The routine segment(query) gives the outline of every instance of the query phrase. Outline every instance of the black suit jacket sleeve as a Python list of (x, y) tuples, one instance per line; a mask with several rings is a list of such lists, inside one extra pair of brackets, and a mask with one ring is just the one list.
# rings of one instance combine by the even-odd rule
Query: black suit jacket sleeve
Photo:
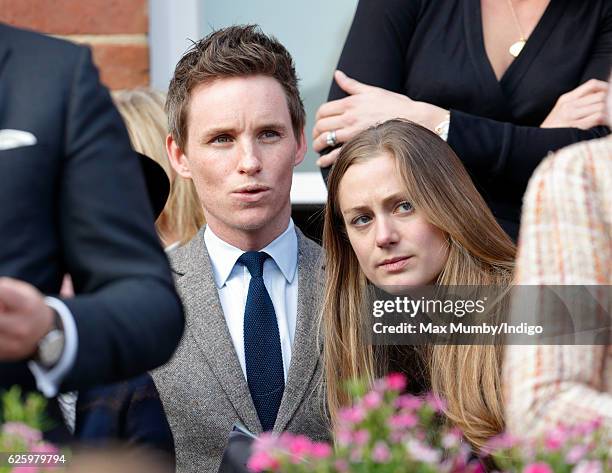
[(75, 317), (79, 340), (76, 362), (63, 384), (62, 389), (83, 388), (98, 383), (106, 383), (133, 376), (164, 363), (172, 354), (182, 334), (183, 322), (182, 308), (171, 279), (168, 263), (154, 229), (152, 212), (146, 197), (145, 185), (137, 159), (131, 150), (124, 126), (105, 88), (100, 85), (97, 72), (91, 61), (89, 50), (83, 49), (73, 75), (65, 123), (65, 147), (60, 183), (58, 212), (61, 247), (64, 251), (65, 268), (72, 276), (77, 298), (64, 301)]

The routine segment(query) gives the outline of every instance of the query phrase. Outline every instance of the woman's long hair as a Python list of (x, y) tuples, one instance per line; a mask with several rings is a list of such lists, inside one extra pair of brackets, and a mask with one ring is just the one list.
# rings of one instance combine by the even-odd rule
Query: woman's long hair
[(166, 114), (164, 110), (165, 94), (149, 89), (139, 88), (113, 92), (112, 97), (126, 125), (133, 148), (137, 151), (151, 158), (161, 165), (171, 181), (170, 195), (163, 211), (157, 219), (156, 226), (159, 236), (165, 244), (171, 244), (175, 238), (182, 244), (187, 243), (204, 223), (203, 211), (192, 181), (176, 175), (170, 164), (166, 153), (165, 142), (168, 127)]
[[(448, 259), (436, 283), (440, 285), (494, 285), (506, 288), (510, 286), (516, 248), (512, 241), (499, 226), (485, 202), (478, 192), (460, 160), (446, 143), (430, 131), (416, 124), (401, 120), (391, 120), (362, 132), (344, 145), (329, 177), (327, 203), (324, 220), (323, 243), (326, 255), (326, 286), (323, 303), (322, 324), (324, 339), (324, 370), (328, 409), (334, 425), (339, 408), (351, 402), (343, 388), (345, 381), (354, 378), (372, 380), (385, 374), (388, 369), (385, 347), (368, 344), (364, 321), (367, 317), (368, 285), (348, 238), (339, 205), (339, 185), (348, 168), (356, 162), (386, 154), (393, 156), (412, 205), (423, 217), (446, 234), (448, 245)], [(491, 345), (440, 345), (426, 348), (425, 359), (431, 390), (446, 400), (447, 406), (445, 413), (450, 421), (461, 429), (472, 444), (479, 448), (488, 438), (502, 431), (504, 427), (502, 393), (500, 384), (501, 348)]]

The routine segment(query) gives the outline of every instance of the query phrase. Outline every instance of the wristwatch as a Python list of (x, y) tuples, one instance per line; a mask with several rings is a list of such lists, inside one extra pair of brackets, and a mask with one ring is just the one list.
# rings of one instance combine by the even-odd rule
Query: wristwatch
[(65, 346), (65, 336), (61, 317), (53, 308), (54, 320), (53, 328), (44, 336), (39, 340), (36, 354), (33, 360), (46, 369), (50, 369), (57, 364), (61, 357)]

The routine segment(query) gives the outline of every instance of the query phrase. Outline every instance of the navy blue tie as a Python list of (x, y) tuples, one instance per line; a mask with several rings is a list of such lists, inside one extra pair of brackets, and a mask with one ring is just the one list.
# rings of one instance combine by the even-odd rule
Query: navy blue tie
[(263, 281), (263, 268), (265, 260), (269, 257), (268, 253), (251, 251), (245, 253), (237, 260), (248, 268), (251, 275), (244, 317), (244, 340), (247, 380), (251, 396), (264, 431), (272, 430), (277, 416), (284, 390), (284, 375), (282, 354), (278, 326), (272, 301)]

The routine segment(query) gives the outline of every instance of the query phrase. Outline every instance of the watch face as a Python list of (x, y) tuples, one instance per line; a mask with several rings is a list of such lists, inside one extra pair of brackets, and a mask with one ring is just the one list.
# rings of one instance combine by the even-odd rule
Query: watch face
[(63, 331), (55, 329), (50, 332), (40, 341), (38, 349), (38, 357), (42, 365), (46, 367), (51, 367), (57, 363), (61, 357), (64, 346), (64, 335)]

